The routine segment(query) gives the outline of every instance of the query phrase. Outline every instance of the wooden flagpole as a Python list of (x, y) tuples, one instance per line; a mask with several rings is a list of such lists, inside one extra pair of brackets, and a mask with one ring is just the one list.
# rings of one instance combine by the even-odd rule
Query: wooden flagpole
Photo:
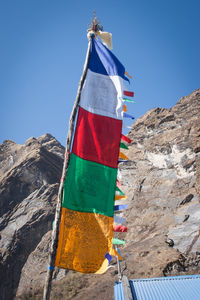
[(59, 228), (60, 222), (62, 202), (63, 185), (67, 172), (69, 163), (71, 146), (72, 142), (76, 116), (80, 99), (81, 92), (86, 76), (88, 67), (90, 51), (92, 36), (94, 33), (89, 31), (88, 36), (88, 47), (84, 66), (82, 75), (79, 84), (76, 99), (72, 111), (70, 118), (69, 125), (67, 140), (67, 144), (66, 145), (64, 161), (61, 180), (58, 193), (56, 211), (55, 215), (55, 219), (52, 234), (52, 240), (50, 250), (49, 259), (49, 263), (45, 282), (43, 296), (43, 300), (49, 300), (50, 298), (51, 286), (55, 260), (58, 241)]

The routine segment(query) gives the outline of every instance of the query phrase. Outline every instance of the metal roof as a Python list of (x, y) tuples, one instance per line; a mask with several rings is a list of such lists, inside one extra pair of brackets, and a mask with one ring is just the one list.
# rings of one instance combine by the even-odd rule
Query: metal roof
[[(189, 275), (185, 276), (165, 277), (156, 278), (142, 279), (137, 279), (129, 280), (130, 288), (131, 286), (132, 298), (134, 300), (200, 300), (200, 275)], [(126, 300), (124, 293), (123, 287), (122, 283), (116, 283), (114, 287), (114, 300)]]

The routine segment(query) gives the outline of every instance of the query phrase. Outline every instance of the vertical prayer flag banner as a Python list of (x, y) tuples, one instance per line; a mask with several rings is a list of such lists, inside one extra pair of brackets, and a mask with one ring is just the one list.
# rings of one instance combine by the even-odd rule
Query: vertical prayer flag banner
[(59, 236), (55, 264), (56, 266), (85, 273), (104, 273), (107, 269), (112, 251), (113, 237), (114, 213), (114, 207), (117, 173), (118, 160), (121, 137), (123, 110), (123, 96), (125, 75), (125, 68), (113, 54), (93, 36), (90, 50), (90, 54), (88, 68), (86, 78), (82, 89), (73, 141), (68, 170), (65, 178), (63, 191), (62, 208)]

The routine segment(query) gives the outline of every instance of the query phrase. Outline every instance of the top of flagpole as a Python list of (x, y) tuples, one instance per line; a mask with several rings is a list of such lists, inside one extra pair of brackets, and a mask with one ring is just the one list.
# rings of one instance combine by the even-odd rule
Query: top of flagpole
[(112, 34), (108, 32), (104, 32), (103, 30), (103, 26), (100, 23), (96, 15), (96, 13), (94, 10), (94, 17), (91, 22), (91, 24), (88, 29), (88, 33), (87, 36), (89, 41), (92, 37), (93, 36), (95, 36), (96, 39), (98, 35), (105, 46), (106, 45), (108, 49), (112, 50)]
[(96, 15), (96, 13), (94, 10), (94, 17), (91, 21), (91, 25), (89, 27), (88, 32), (94, 32), (96, 35), (98, 31), (103, 31), (103, 27), (100, 23)]

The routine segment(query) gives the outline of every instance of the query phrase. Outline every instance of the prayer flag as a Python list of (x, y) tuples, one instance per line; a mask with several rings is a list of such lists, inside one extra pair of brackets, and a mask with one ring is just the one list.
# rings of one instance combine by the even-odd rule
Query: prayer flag
[(125, 224), (126, 223), (126, 219), (118, 216), (114, 216), (114, 223), (119, 224)]
[(127, 205), (115, 205), (114, 208), (115, 211), (117, 211), (125, 209), (129, 206)]
[(131, 99), (125, 98), (123, 98), (123, 100), (128, 102), (135, 103), (137, 103)]
[(125, 75), (126, 75), (131, 79), (132, 79), (132, 75), (131, 77), (125, 70)]
[(125, 113), (124, 112), (124, 117), (128, 118), (135, 119), (132, 115)]
[(130, 97), (134, 97), (134, 92), (126, 91), (124, 91), (124, 95)]
[(125, 243), (126, 242), (117, 238), (113, 238), (113, 244), (120, 245), (124, 245)]
[(120, 148), (128, 149), (128, 148), (125, 144), (121, 142), (120, 144)]
[(121, 184), (117, 178), (117, 186), (118, 188), (121, 187)]
[(116, 191), (118, 191), (120, 195), (126, 195), (119, 189), (120, 188), (116, 186)]
[(122, 133), (121, 136), (122, 140), (127, 141), (125, 142), (131, 143), (133, 141), (124, 135)]
[(107, 257), (109, 264), (111, 262), (112, 258), (112, 256), (108, 253), (106, 253), (105, 256), (106, 259)]
[(117, 175), (118, 158), (120, 145), (123, 113), (123, 97), (125, 74), (125, 69), (116, 57), (103, 44), (93, 37), (91, 44), (87, 73), (81, 93), (79, 107), (76, 118), (76, 126), (74, 130), (73, 143), (71, 149), (69, 164), (67, 173), (65, 177), (63, 192), (61, 220), (55, 265), (59, 267), (70, 269), (85, 273), (102, 273), (106, 271), (109, 262), (112, 249), (114, 217), (114, 205)]
[(123, 225), (115, 225), (114, 228), (114, 232), (127, 232), (127, 227)]
[(120, 152), (119, 154), (119, 158), (127, 160), (129, 160), (129, 159), (124, 153)]
[(123, 105), (123, 111), (126, 112), (127, 110), (127, 105)]
[(115, 249), (113, 248), (112, 248), (110, 253), (111, 255), (116, 256), (121, 260), (122, 260), (121, 253)]
[(123, 195), (115, 195), (115, 200), (127, 199), (127, 196)]

